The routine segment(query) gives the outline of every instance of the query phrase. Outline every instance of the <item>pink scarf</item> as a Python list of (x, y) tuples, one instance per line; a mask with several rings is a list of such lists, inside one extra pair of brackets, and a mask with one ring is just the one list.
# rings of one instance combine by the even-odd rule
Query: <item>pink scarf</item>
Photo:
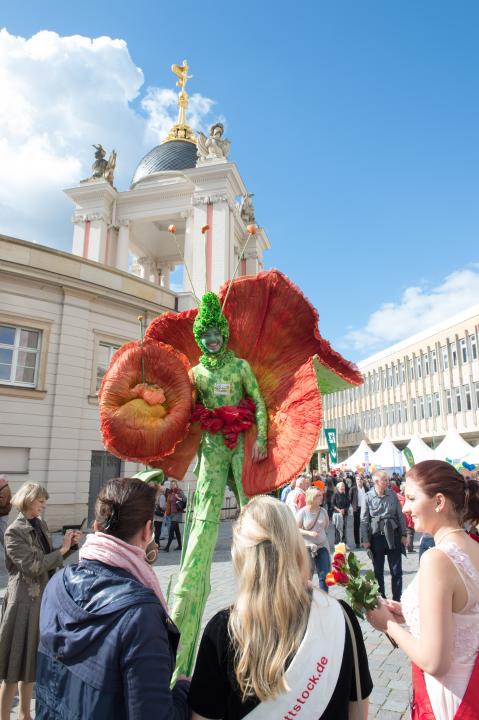
[(96, 532), (87, 536), (84, 544), (80, 550), (79, 556), (81, 560), (85, 559), (98, 561), (110, 566), (126, 570), (145, 586), (153, 590), (168, 614), (168, 608), (157, 577), (153, 569), (146, 560), (145, 553), (141, 548), (123, 541), (113, 536), (100, 532)]

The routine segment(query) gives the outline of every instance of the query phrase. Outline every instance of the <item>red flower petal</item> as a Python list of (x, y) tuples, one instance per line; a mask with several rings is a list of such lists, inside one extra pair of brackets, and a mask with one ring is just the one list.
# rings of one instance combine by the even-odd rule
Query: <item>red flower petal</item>
[(190, 425), (189, 431), (185, 438), (175, 448), (174, 453), (169, 455), (162, 459), (157, 461), (153, 461), (149, 463), (152, 467), (161, 468), (167, 476), (181, 480), (187, 471), (194, 457), (198, 451), (202, 435), (202, 430), (199, 422), (195, 422)]
[(308, 360), (292, 376), (286, 371), (277, 382), (272, 383), (265, 389), (262, 376), (257, 372), (257, 376), (268, 410), (268, 454), (266, 459), (258, 463), (252, 462), (252, 451), (256, 436), (255, 425), (245, 433), (245, 454), (242, 479), (245, 493), (250, 496), (267, 492), (283, 485), (302, 471), (316, 448), (321, 426), (322, 410), (321, 396), (317, 386), (316, 376), (312, 362)]
[(184, 354), (187, 358), (192, 367), (198, 364), (201, 352), (195, 340), (193, 333), (193, 323), (197, 313), (197, 309), (192, 309), (177, 314), (169, 311), (164, 313), (151, 322), (145, 334), (145, 339), (152, 339), (172, 345), (175, 349)]
[[(316, 448), (322, 422), (321, 397), (318, 388), (318, 375), (312, 360), (315, 355), (332, 377), (339, 376), (349, 383), (357, 384), (362, 381), (359, 371), (331, 349), (330, 345), (319, 334), (317, 313), (298, 288), (276, 269), (255, 275), (240, 278), (233, 283), (224, 311), (230, 326), (230, 346), (238, 356), (248, 360), (256, 376), (268, 410), (268, 457), (260, 463), (252, 463), (251, 455), (256, 429), (250, 429), (246, 434), (246, 449), (243, 470), (243, 486), (248, 496), (263, 493), (282, 486), (302, 471)], [(222, 300), (228, 290), (226, 284), (219, 293)]]
[[(150, 340), (143, 343), (132, 342), (125, 345), (116, 352), (103, 379), (99, 399), (101, 426), (105, 447), (114, 454), (125, 459), (146, 463), (174, 452), (175, 448), (185, 437), (188, 432), (194, 396), (194, 391), (188, 374), (190, 366), (186, 358), (171, 346)], [(162, 388), (166, 402), (150, 404), (137, 394), (138, 384), (143, 383)], [(160, 398), (161, 394), (157, 393), (155, 397)]]

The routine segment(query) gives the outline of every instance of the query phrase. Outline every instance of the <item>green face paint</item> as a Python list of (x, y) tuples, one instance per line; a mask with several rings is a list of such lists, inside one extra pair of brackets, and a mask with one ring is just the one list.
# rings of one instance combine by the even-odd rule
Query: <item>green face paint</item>
[(215, 354), (219, 352), (223, 346), (223, 337), (221, 332), (219, 328), (215, 326), (210, 326), (201, 336), (201, 341), (204, 347), (208, 353)]

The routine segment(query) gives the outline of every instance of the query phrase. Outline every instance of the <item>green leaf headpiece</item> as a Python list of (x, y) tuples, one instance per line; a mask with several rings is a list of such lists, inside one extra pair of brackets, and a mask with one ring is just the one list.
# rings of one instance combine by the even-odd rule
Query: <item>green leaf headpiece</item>
[(198, 313), (193, 324), (193, 331), (195, 339), (201, 350), (205, 353), (207, 352), (200, 339), (207, 329), (214, 326), (219, 329), (223, 338), (224, 344), (223, 348), (226, 348), (229, 336), (229, 328), (227, 319), (222, 313), (219, 298), (214, 292), (208, 292), (203, 295)]

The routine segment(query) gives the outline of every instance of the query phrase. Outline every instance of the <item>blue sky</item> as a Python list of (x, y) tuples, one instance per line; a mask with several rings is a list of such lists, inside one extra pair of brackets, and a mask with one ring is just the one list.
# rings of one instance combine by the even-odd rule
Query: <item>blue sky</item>
[[(187, 89), (215, 101), (204, 122), (223, 117), (232, 143), (231, 153), (250, 191), (254, 192), (257, 221), (267, 229), (272, 245), (265, 262), (289, 275), (319, 309), (321, 333), (347, 356), (357, 360), (479, 299), (479, 92), (479, 6), (476, 2), (308, 1), (296, 6), (289, 2), (195, 3), (138, 2), (132, 3), (17, 2), (5, 4), (0, 21), (10, 34), (27, 39), (42, 30), (94, 38), (104, 35), (125, 40), (132, 63), (143, 71), (144, 81), (129, 96), (131, 130), (116, 138), (115, 114), (98, 125), (115, 139), (122, 167), (123, 190), (144, 150), (156, 144), (137, 120), (146, 114), (142, 102), (150, 87), (175, 88), (169, 65), (187, 58), (194, 78)], [(27, 214), (21, 224), (12, 196), (0, 203), (0, 230), (68, 249), (71, 243), (70, 206), (61, 195), (62, 179), (75, 171), (71, 147), (58, 179), (58, 208), (45, 202), (37, 224)], [(72, 118), (67, 129), (56, 131), (74, 136), (80, 154), (94, 141), (110, 146), (109, 137), (95, 137), (85, 121), (71, 132)], [(62, 79), (53, 74), (51, 86), (46, 85), (44, 102), (62, 93)], [(93, 76), (80, 70), (72, 82), (85, 94)]]

